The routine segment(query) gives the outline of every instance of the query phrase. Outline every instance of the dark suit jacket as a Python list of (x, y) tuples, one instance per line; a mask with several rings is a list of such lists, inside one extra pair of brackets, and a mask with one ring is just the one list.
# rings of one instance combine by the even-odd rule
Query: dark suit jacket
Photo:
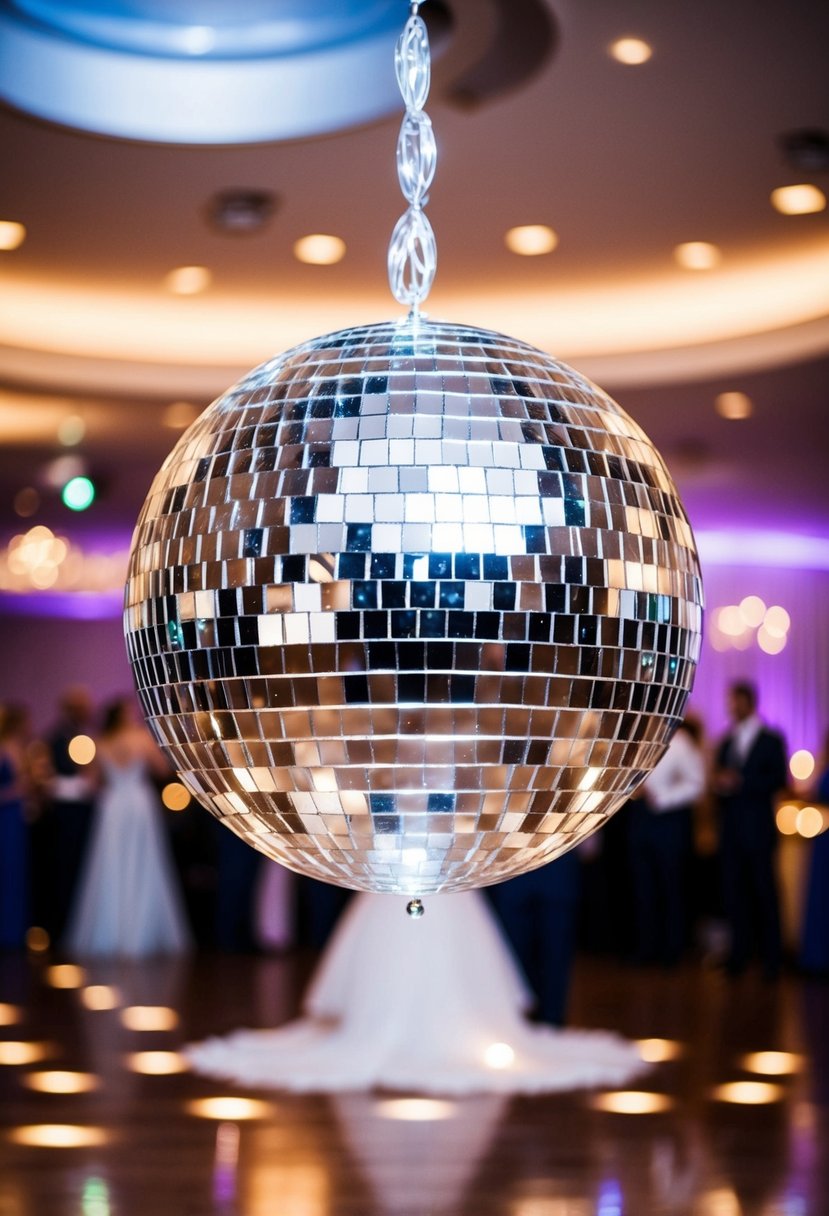
[(716, 760), (717, 768), (734, 771), (740, 775), (740, 785), (733, 793), (719, 796), (721, 823), (724, 844), (733, 843), (747, 848), (758, 847), (773, 847), (776, 840), (774, 809), (774, 797), (786, 787), (788, 775), (785, 744), (782, 736), (777, 732), (762, 726), (742, 764), (735, 760), (732, 752), (730, 735), (723, 740), (718, 749)]

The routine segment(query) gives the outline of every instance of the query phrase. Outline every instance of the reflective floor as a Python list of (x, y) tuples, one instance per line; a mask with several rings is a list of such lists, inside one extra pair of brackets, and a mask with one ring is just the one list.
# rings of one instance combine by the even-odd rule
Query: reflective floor
[(86, 969), (51, 967), (48, 961), (3, 955), (0, 959), (0, 1216), (506, 1216), (648, 1216), (662, 1212), (699, 1216), (826, 1216), (829, 1205), (829, 984), (789, 977), (772, 986), (749, 974), (737, 982), (690, 964), (676, 974), (631, 970), (595, 958), (578, 960), (572, 1003), (573, 1025), (611, 1027), (639, 1040), (653, 1066), (632, 1091), (437, 1100), (394, 1094), (295, 1097), (231, 1088), (186, 1072), (176, 1050), (183, 1042), (243, 1025), (272, 1026), (292, 1016), (313, 960), (302, 955), (285, 958), (199, 957), (180, 964), (104, 965)]

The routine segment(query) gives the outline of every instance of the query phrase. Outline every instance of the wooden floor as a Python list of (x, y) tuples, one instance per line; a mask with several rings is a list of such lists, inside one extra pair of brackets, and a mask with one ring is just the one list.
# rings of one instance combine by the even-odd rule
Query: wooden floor
[[(147, 1075), (130, 1070), (131, 1052), (172, 1051), (184, 1042), (245, 1025), (272, 1026), (292, 1015), (313, 959), (200, 956), (180, 965), (100, 966), (79, 974), (49, 971), (49, 959), (1, 956), (0, 966), (0, 1062), (0, 1112), (0, 1216), (566, 1216), (825, 1216), (829, 1211), (829, 985), (790, 976), (773, 986), (750, 974), (737, 981), (690, 964), (675, 974), (632, 970), (593, 957), (578, 960), (572, 1003), (572, 1024), (613, 1028), (635, 1038), (669, 1040), (643, 1050), (678, 1057), (655, 1065), (635, 1089), (658, 1098), (575, 1093), (527, 1098), (486, 1096), (436, 1103), (390, 1101), (403, 1095), (365, 1094), (303, 1097), (238, 1090), (191, 1074)], [(30, 1089), (40, 1073), (80, 1070), (97, 1084), (89, 1093), (57, 1094)], [(138, 1006), (174, 1010), (177, 1024), (166, 1030), (137, 1030), (124, 1025)], [(265, 1106), (208, 1106), (207, 1114), (191, 1102), (216, 1097), (254, 1098)], [(665, 1109), (649, 1113), (619, 1113), (601, 1106), (621, 1102), (629, 1107), (660, 1103)], [(753, 1080), (776, 1088), (740, 1087), (719, 1094), (717, 1086)], [(793, 1055), (746, 1062), (745, 1054), (771, 1051)], [(77, 1146), (54, 1145), (76, 1133), (94, 1142)], [(723, 1098), (773, 1098), (758, 1105)]]

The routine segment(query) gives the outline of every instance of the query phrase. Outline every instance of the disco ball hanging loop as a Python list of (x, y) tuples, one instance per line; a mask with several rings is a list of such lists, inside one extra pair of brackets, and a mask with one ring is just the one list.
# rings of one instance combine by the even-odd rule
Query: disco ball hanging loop
[(434, 140), (422, 106), (428, 90), (420, 18), (413, 12), (396, 56), (407, 108), (398, 145), (401, 186), (410, 205), (389, 248), (391, 288), (411, 312), (401, 320), (339, 331), (304, 343), (255, 369), (209, 407), (181, 438), (152, 485), (135, 530), (126, 593), (125, 630), (138, 691), (152, 729), (191, 792), (226, 825), (262, 852), (299, 872), (358, 889), (421, 895), (488, 884), (548, 862), (603, 824), (660, 758), (687, 701), (699, 652), (703, 593), (691, 530), (671, 478), (653, 445), (620, 406), (576, 371), (524, 342), (477, 328), (431, 321), (417, 312), (434, 276), (433, 237), (422, 209), (434, 172)]

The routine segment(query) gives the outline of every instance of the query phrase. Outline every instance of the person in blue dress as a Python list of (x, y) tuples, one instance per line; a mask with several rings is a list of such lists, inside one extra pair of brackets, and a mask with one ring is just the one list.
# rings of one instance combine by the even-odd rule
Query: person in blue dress
[(0, 708), (0, 950), (18, 950), (24, 948), (29, 922), (29, 854), (28, 825), (25, 817), (26, 753), (29, 731), (29, 714), (23, 706), (9, 704)]

